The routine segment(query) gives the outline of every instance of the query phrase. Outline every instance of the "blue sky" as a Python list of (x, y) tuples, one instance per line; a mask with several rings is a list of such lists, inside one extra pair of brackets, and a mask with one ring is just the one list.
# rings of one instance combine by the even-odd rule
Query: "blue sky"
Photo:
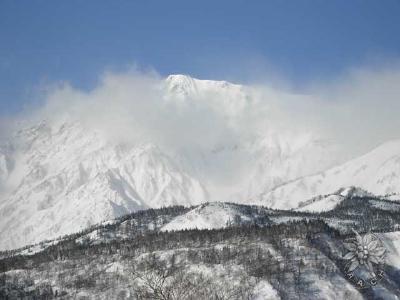
[(185, 73), (199, 78), (224, 79), (247, 82), (264, 77), (278, 77), (299, 86), (315, 80), (327, 80), (338, 76), (350, 68), (396, 60), (400, 54), (400, 1), (393, 0), (375, 1), (362, 0), (328, 1), (319, 0), (297, 1), (117, 1), (16, 1), (0, 0), (0, 114), (6, 114), (19, 111), (32, 99), (35, 89), (40, 85), (60, 81), (68, 81), (77, 88), (88, 89), (93, 87), (104, 70), (123, 70), (134, 63), (144, 70), (154, 69), (162, 75), (173, 73)]

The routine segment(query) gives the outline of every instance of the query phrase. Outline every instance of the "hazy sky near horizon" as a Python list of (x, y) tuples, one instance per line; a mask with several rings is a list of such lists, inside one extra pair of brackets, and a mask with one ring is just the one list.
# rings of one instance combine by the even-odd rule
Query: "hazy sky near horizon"
[(33, 102), (38, 88), (49, 83), (64, 81), (81, 90), (90, 90), (98, 84), (99, 77), (106, 70), (119, 71), (134, 65), (143, 70), (154, 70), (163, 76), (174, 73), (185, 73), (198, 78), (224, 79), (245, 83), (260, 81), (281, 83), (295, 88), (339, 78), (350, 69), (390, 65), (400, 57), (400, 1), (393, 0), (377, 1), (362, 0), (312, 1), (112, 1), (22, 1), (0, 0), (0, 116), (18, 112)]

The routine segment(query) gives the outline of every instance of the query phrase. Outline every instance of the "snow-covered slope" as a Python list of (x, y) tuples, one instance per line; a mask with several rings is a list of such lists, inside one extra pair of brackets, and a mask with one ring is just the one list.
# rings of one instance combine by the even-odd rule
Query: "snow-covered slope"
[(250, 218), (241, 212), (238, 206), (227, 204), (229, 203), (221, 203), (216, 202), (212, 203), (203, 204), (197, 207), (185, 214), (177, 217), (167, 224), (162, 227), (162, 231), (173, 231), (188, 229), (212, 229), (223, 228), (234, 223), (237, 218), (242, 221), (251, 220)]
[(304, 203), (299, 204), (299, 207), (295, 210), (299, 211), (310, 212), (319, 212), (328, 211), (333, 209), (345, 198), (341, 195), (333, 194), (329, 195), (319, 196), (313, 198), (309, 200)]
[(350, 187), (346, 188), (342, 188), (335, 192), (331, 194), (325, 195), (320, 195), (308, 200), (300, 202), (295, 210), (298, 211), (311, 212), (315, 213), (328, 211), (332, 210), (345, 199), (348, 197), (373, 197), (373, 195), (364, 190), (357, 187)]
[(393, 199), (400, 193), (400, 140), (394, 140), (386, 143), (366, 154), (341, 165), (332, 168), (318, 174), (301, 178), (267, 191), (252, 200), (255, 202), (276, 208), (296, 208), (302, 201), (321, 195), (329, 194), (343, 187), (352, 186), (356, 186), (376, 195), (385, 195), (390, 194)]
[(64, 123), (58, 126), (44, 123), (21, 131), (14, 138), (16, 149), (14, 154), (15, 166), (6, 181), (8, 192), (4, 194), (0, 202), (0, 248), (12, 248), (80, 230), (87, 226), (140, 209), (180, 204), (188, 205), (201, 203), (208, 200), (207, 193), (200, 183), (174, 164), (170, 158), (154, 145), (143, 145), (129, 146), (109, 144), (99, 133), (86, 130), (79, 123)]
[(269, 191), (277, 187), (296, 179), (322, 171), (334, 165), (339, 161), (341, 156), (339, 147), (331, 142), (310, 134), (297, 136), (279, 135), (275, 135), (266, 137), (259, 142), (254, 152), (254, 158), (257, 160), (254, 168), (251, 172), (249, 183), (246, 187), (239, 195), (238, 199), (251, 199), (258, 195), (264, 191)]

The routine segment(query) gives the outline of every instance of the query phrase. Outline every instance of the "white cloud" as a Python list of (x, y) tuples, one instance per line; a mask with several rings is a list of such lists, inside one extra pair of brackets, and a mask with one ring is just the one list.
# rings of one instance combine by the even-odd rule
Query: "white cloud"
[(365, 151), (382, 143), (388, 140), (400, 138), (400, 120), (398, 116), (400, 109), (400, 65), (394, 64), (393, 66), (379, 69), (361, 69), (353, 70), (342, 78), (332, 83), (313, 88), (312, 93), (317, 97), (322, 104), (320, 112), (320, 117), (324, 130), (348, 146), (348, 148), (359, 152)]
[[(361, 153), (389, 139), (400, 138), (398, 130), (400, 123), (398, 116), (400, 109), (400, 69), (396, 65), (391, 68), (354, 70), (341, 78), (330, 82), (312, 86), (302, 95), (276, 89), (260, 84), (244, 89), (245, 93), (250, 93), (254, 101), (248, 106), (242, 104), (245, 99), (235, 99), (235, 94), (229, 94), (209, 92), (194, 96), (191, 100), (184, 103), (177, 101), (167, 101), (162, 87), (165, 80), (155, 73), (146, 73), (134, 71), (118, 73), (107, 73), (103, 75), (98, 86), (90, 91), (82, 91), (64, 83), (47, 88), (44, 96), (46, 100), (44, 105), (34, 111), (34, 119), (45, 118), (60, 121), (67, 115), (104, 132), (111, 138), (127, 142), (150, 141), (172, 149), (191, 148), (212, 149), (222, 144), (233, 144), (250, 138), (257, 134), (273, 131), (291, 132), (295, 135), (302, 132), (310, 132), (331, 138), (345, 145), (350, 153)], [(238, 91), (237, 97), (242, 97), (242, 91)]]
[[(400, 109), (400, 68), (394, 67), (379, 69), (357, 69), (334, 81), (313, 85), (300, 94), (263, 84), (242, 87), (234, 85), (227, 89), (223, 83), (215, 84), (199, 94), (195, 93), (184, 101), (180, 98), (167, 98), (165, 92), (165, 79), (153, 72), (149, 73), (133, 71), (125, 72), (109, 72), (104, 74), (95, 88), (89, 91), (84, 91), (73, 87), (67, 83), (59, 83), (47, 87), (42, 94), (42, 104), (28, 110), (16, 119), (11, 116), (2, 120), (0, 135), (4, 136), (10, 133), (15, 120), (35, 123), (42, 119), (59, 123), (67, 119), (76, 119), (86, 126), (104, 133), (108, 139), (126, 143), (149, 142), (154, 143), (170, 154), (184, 153), (184, 157), (195, 164), (201, 162), (203, 153), (214, 153), (224, 146), (233, 148), (237, 145), (241, 146), (250, 141), (256, 136), (279, 135), (294, 148), (309, 140), (309, 136), (318, 136), (332, 140), (345, 147), (345, 157), (359, 155), (390, 139), (400, 138), (400, 122), (398, 116)], [(243, 150), (234, 152), (225, 151), (223, 155), (209, 155), (206, 166), (194, 165), (193, 169), (205, 168), (196, 175), (208, 185), (209, 191), (217, 199), (223, 199), (232, 193), (232, 189), (241, 190), (251, 178), (251, 174), (255, 171), (254, 157), (251, 151)], [(339, 161), (343, 159), (340, 153)]]

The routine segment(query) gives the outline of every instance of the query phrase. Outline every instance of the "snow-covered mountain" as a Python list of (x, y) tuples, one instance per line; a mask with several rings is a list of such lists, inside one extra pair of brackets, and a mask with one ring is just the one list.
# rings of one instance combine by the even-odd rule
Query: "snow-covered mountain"
[(19, 129), (9, 140), (0, 143), (0, 249), (13, 248), (78, 231), (90, 225), (141, 209), (174, 205), (192, 205), (210, 201), (233, 201), (243, 203), (256, 203), (281, 208), (295, 208), (300, 201), (304, 201), (320, 194), (325, 195), (347, 186), (356, 185), (374, 193), (384, 194), (398, 191), (396, 184), (398, 161), (395, 156), (400, 151), (400, 147), (386, 146), (393, 150), (381, 150), (382, 154), (370, 155), (318, 175), (310, 176), (343, 162), (340, 152), (340, 147), (333, 142), (310, 132), (294, 133), (269, 130), (242, 135), (238, 124), (245, 124), (251, 120), (247, 112), (260, 109), (260, 100), (252, 88), (223, 81), (199, 80), (183, 75), (171, 75), (163, 81), (160, 105), (173, 104), (170, 108), (184, 111), (185, 107), (198, 106), (218, 115), (233, 135), (228, 138), (222, 137), (215, 144), (172, 151), (154, 141), (129, 143), (111, 139), (99, 129), (94, 128), (76, 118), (65, 118), (61, 121), (45, 120)]
[[(89, 127), (78, 119), (67, 116), (60, 120), (46, 120), (21, 128), (8, 140), (1, 143), (0, 156), (0, 249), (8, 249), (78, 231), (90, 225), (134, 211), (147, 208), (175, 205), (192, 205), (208, 201), (210, 197), (208, 190), (212, 190), (207, 174), (221, 161), (222, 152), (236, 152), (230, 146), (218, 150), (210, 149), (207, 153), (201, 152), (185, 155), (171, 155), (154, 143), (149, 142), (137, 143), (123, 143), (113, 140), (95, 128)], [(196, 105), (196, 101), (233, 118), (245, 106), (252, 102), (242, 86), (220, 81), (197, 80), (184, 75), (172, 75), (167, 78), (162, 86), (165, 97), (159, 101), (174, 102), (178, 105)]]
[(400, 140), (394, 140), (386, 143), (376, 148), (370, 152), (345, 163), (322, 172), (315, 175), (306, 176), (272, 189), (268, 189), (263, 193), (253, 199), (252, 202), (264, 204), (271, 207), (285, 209), (298, 207), (304, 200), (313, 198), (319, 195), (326, 195), (334, 192), (344, 187), (353, 186), (359, 187), (373, 194), (385, 196), (388, 199), (396, 200), (399, 199), (400, 189), (399, 178), (400, 180)]
[(15, 164), (12, 169), (4, 168), (3, 174), (10, 172), (6, 183), (8, 191), (0, 201), (0, 232), (1, 248), (11, 248), (68, 233), (76, 232), (92, 224), (140, 209), (180, 204), (190, 205), (208, 201), (208, 195), (201, 183), (180, 169), (170, 158), (154, 145), (145, 145), (127, 146), (109, 144), (99, 133), (87, 131), (77, 123), (64, 123), (59, 126), (42, 123), (37, 126), (20, 131), (13, 140), (16, 149), (10, 158)]

